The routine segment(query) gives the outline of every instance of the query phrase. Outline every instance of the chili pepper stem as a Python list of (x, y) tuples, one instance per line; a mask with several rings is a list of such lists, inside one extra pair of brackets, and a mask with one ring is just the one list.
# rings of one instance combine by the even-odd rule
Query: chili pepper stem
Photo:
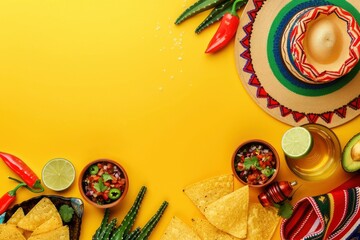
[(29, 166), (19, 158), (13, 155), (8, 153), (0, 152), (0, 159), (2, 159), (7, 166), (23, 180), (29, 187), (37, 189), (37, 191), (41, 192), (45, 190), (44, 189), (41, 185), (40, 180), (37, 176)]
[(7, 210), (11, 204), (15, 201), (16, 197), (16, 191), (20, 188), (24, 186), (28, 186), (25, 184), (27, 183), (21, 182), (13, 189), (5, 193), (0, 199), (0, 214), (2, 214), (7, 211)]
[(16, 191), (20, 188), (24, 186), (27, 186), (26, 183), (20, 182), (22, 183), (20, 183), (13, 189), (8, 192), (9, 195), (11, 196), (15, 196), (16, 195)]
[(244, 0), (235, 0), (233, 4), (232, 5), (231, 14), (235, 16), (238, 16), (236, 6), (238, 2), (244, 2)]
[(39, 193), (44, 191), (44, 189), (42, 185), (40, 183), (39, 188), (35, 189), (31, 188), (25, 183), (15, 178), (9, 176), (8, 178), (14, 181), (19, 183), (23, 183), (25, 184), (24, 187), (30, 191), (34, 193)]
[(43, 192), (44, 190), (44, 188), (41, 183), (40, 180), (37, 180), (33, 186), (33, 188), (38, 189), (36, 190), (33, 189), (32, 192), (37, 192), (35, 193)]

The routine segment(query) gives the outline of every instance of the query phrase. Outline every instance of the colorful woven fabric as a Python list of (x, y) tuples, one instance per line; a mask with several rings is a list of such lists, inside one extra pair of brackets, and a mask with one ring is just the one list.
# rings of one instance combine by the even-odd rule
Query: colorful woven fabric
[(360, 239), (360, 187), (356, 187), (345, 190), (339, 190), (326, 194), (313, 197), (307, 197), (300, 200), (294, 207), (294, 211), (292, 217), (282, 221), (281, 230), (281, 239), (297, 239)]

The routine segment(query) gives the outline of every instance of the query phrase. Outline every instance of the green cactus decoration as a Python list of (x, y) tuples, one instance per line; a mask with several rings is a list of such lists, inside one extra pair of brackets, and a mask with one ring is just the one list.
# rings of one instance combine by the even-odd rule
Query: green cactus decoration
[(124, 240), (136, 240), (139, 235), (140, 235), (141, 231), (140, 227), (138, 227), (124, 238), (126, 239)]
[(137, 240), (147, 240), (149, 236), (153, 230), (156, 226), (162, 216), (168, 205), (168, 201), (164, 201), (161, 205), (157, 212), (155, 214), (146, 224), (143, 228), (140, 234), (136, 239)]
[(189, 7), (176, 19), (175, 24), (179, 24), (189, 18), (199, 13), (214, 7), (220, 4), (225, 1), (229, 1), (227, 0), (199, 0)]
[(149, 236), (159, 221), (165, 210), (168, 204), (165, 200), (157, 211), (145, 225), (142, 230), (138, 227), (132, 231), (132, 229), (142, 201), (147, 189), (144, 185), (140, 190), (132, 206), (123, 220), (120, 225), (116, 228), (117, 218), (114, 218), (109, 222), (110, 209), (105, 209), (104, 216), (101, 223), (100, 227), (96, 231), (91, 240), (147, 240)]
[[(199, 34), (201, 32), (206, 28), (215, 23), (216, 22), (218, 22), (226, 13), (231, 12), (232, 6), (234, 2), (234, 0), (229, 0), (231, 1), (226, 1), (219, 5), (215, 6), (215, 7), (210, 13), (204, 21), (196, 28), (195, 33)], [(237, 3), (236, 4), (236, 10), (238, 10), (242, 8), (247, 2), (247, 0), (245, 0)]]
[(119, 227), (116, 229), (111, 238), (111, 240), (124, 240), (126, 235), (130, 233), (131, 229), (134, 224), (137, 215), (142, 201), (146, 192), (147, 188), (144, 186), (142, 186), (132, 206), (123, 220)]
[(99, 237), (99, 240), (109, 240), (110, 238), (110, 236), (112, 232), (115, 227), (117, 222), (117, 218), (113, 218), (107, 226), (106, 225), (105, 231), (102, 232)]
[(98, 240), (100, 236), (100, 235), (105, 229), (108, 223), (110, 212), (109, 208), (105, 209), (103, 218), (101, 224), (97, 230), (96, 231), (92, 238), (92, 240)]

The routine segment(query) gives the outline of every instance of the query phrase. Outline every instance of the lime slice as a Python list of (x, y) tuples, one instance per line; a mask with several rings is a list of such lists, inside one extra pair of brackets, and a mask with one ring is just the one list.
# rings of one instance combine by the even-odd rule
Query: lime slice
[(282, 137), (281, 146), (284, 152), (288, 157), (295, 158), (300, 158), (304, 156), (309, 153), (312, 147), (312, 138), (311, 134), (306, 128), (302, 127), (293, 127), (286, 131)]
[(51, 160), (46, 163), (42, 170), (42, 181), (46, 187), (52, 190), (57, 191), (61, 191), (66, 189), (69, 188), (74, 181), (75, 177), (75, 169), (73, 165), (69, 160), (61, 158), (56, 158)]

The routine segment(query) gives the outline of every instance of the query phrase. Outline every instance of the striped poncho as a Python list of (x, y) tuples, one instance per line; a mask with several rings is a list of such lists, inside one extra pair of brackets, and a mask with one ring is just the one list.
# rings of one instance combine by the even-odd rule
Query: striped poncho
[(282, 221), (281, 230), (281, 239), (297, 239), (360, 239), (360, 187), (355, 187), (347, 189), (334, 191), (327, 194), (321, 195), (314, 197), (306, 197), (300, 200), (294, 207), (294, 211), (292, 217)]

